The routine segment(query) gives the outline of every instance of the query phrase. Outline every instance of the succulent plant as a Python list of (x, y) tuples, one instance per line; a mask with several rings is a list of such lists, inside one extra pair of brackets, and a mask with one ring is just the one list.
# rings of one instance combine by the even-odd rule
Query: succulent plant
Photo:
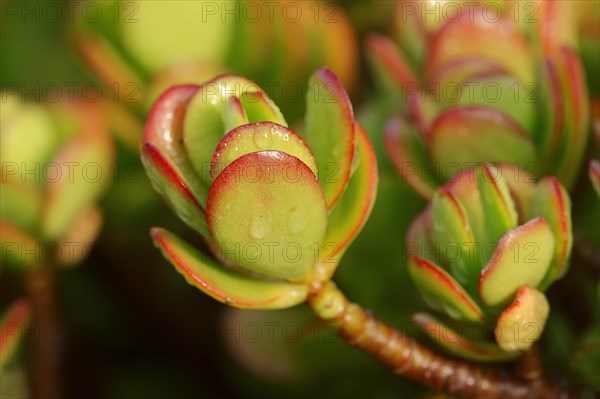
[[(511, 170), (485, 164), (464, 171), (436, 191), (428, 207), (413, 221), (406, 238), (407, 254), (411, 255), (408, 266), (410, 274), (428, 304), (433, 308), (454, 321), (450, 327), (431, 315), (416, 315), (415, 320), (430, 336), (447, 349), (457, 355), (477, 360), (499, 360), (513, 358), (519, 351), (528, 349), (542, 334), (550, 307), (543, 292), (566, 272), (572, 244), (570, 199), (565, 189), (556, 177), (546, 177), (535, 183), (530, 174), (523, 171), (518, 175)], [(487, 330), (493, 325), (493, 341)]]
[[(568, 188), (572, 186), (580, 168), (588, 135), (588, 107), (586, 82), (577, 50), (576, 17), (568, 2), (555, 1), (522, 3), (509, 1), (482, 3), (439, 1), (406, 1), (399, 3), (395, 18), (397, 43), (381, 35), (371, 36), (367, 42), (367, 50), (375, 72), (397, 113), (386, 127), (386, 148), (395, 166), (406, 181), (423, 196), (430, 198), (436, 189), (462, 170), (483, 162), (508, 165), (529, 171), (537, 179), (547, 175), (555, 175)], [(537, 11), (532, 17), (527, 5)]]
[(1, 144), (2, 180), (0, 184), (0, 224), (2, 228), (2, 263), (21, 268), (43, 263), (75, 264), (85, 255), (99, 230), (102, 218), (101, 212), (95, 203), (110, 182), (114, 151), (110, 135), (93, 105), (80, 102), (45, 105), (22, 102), (18, 95), (3, 94), (2, 114), (0, 121), (2, 131)]
[(80, 15), (73, 27), (72, 35), (78, 51), (86, 64), (107, 85), (109, 93), (114, 94), (125, 103), (140, 105), (144, 112), (148, 110), (158, 95), (172, 85), (187, 83), (201, 83), (218, 74), (233, 73), (249, 76), (259, 82), (280, 86), (269, 95), (285, 93), (282, 87), (289, 83), (295, 84), (286, 95), (295, 96), (299, 88), (298, 82), (304, 82), (311, 72), (321, 65), (327, 65), (336, 72), (346, 87), (354, 81), (356, 73), (357, 48), (353, 31), (343, 10), (335, 4), (318, 1), (312, 2), (281, 1), (276, 3), (265, 1), (248, 2), (240, 0), (221, 2), (201, 0), (186, 2), (108, 1), (96, 5), (103, 17), (97, 20)]
[(306, 100), (307, 112), (304, 133), (299, 135), (290, 129), (278, 108), (254, 82), (235, 75), (223, 75), (201, 85), (173, 86), (159, 97), (146, 124), (141, 152), (142, 160), (153, 186), (182, 220), (199, 233), (215, 258), (205, 255), (166, 230), (154, 228), (150, 234), (165, 256), (189, 282), (217, 300), (237, 307), (266, 308), (284, 308), (305, 301), (311, 281), (330, 279), (345, 250), (363, 226), (374, 203), (377, 180), (376, 162), (369, 139), (354, 118), (351, 104), (342, 85), (329, 69), (320, 69), (311, 76)]

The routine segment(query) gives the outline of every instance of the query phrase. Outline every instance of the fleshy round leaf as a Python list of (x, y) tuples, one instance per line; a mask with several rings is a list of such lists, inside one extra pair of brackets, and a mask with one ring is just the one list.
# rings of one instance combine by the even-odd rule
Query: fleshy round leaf
[(327, 269), (326, 274), (332, 274), (345, 251), (360, 232), (368, 218), (375, 202), (377, 192), (378, 178), (377, 160), (371, 142), (361, 126), (356, 123), (357, 139), (357, 151), (358, 167), (352, 176), (344, 193), (329, 216), (329, 221), (326, 234), (319, 255), (319, 267)]
[(172, 87), (163, 93), (152, 107), (144, 129), (144, 143), (151, 143), (169, 163), (172, 163), (189, 184), (188, 188), (200, 205), (204, 207), (209, 187), (204, 185), (196, 174), (191, 163), (187, 157), (186, 151), (183, 145), (183, 139), (184, 119), (187, 107), (201, 86), (195, 85), (181, 85)]
[(142, 146), (141, 153), (142, 162), (149, 177), (154, 189), (161, 194), (168, 204), (183, 221), (189, 226), (197, 231), (204, 236), (208, 238), (208, 233), (204, 211), (202, 207), (190, 190), (190, 184), (175, 164), (171, 163), (170, 160), (164, 157), (157, 147), (150, 143), (147, 143)]
[(283, 152), (296, 157), (308, 166), (316, 176), (317, 170), (316, 162), (312, 153), (302, 138), (289, 129), (281, 125), (270, 122), (258, 122), (240, 126), (229, 132), (220, 142), (213, 154), (210, 173), (213, 179), (227, 166), (241, 156), (253, 152), (271, 150), (275, 150)]
[(566, 187), (572, 187), (577, 176), (587, 141), (589, 114), (589, 102), (584, 72), (578, 55), (570, 48), (562, 46), (560, 53), (560, 59), (558, 63), (558, 71), (564, 95), (565, 119), (564, 129), (560, 145), (563, 156), (555, 162), (557, 170), (556, 175)]
[(308, 286), (281, 282), (260, 280), (234, 271), (217, 264), (206, 255), (201, 253), (179, 238), (165, 230), (158, 228), (152, 228), (151, 234), (155, 244), (159, 247), (167, 259), (185, 278), (189, 283), (220, 302), (236, 307), (243, 308), (272, 309), (285, 308), (293, 306), (304, 301), (308, 292)]
[(490, 245), (494, 248), (499, 239), (509, 230), (517, 227), (518, 217), (514, 204), (504, 177), (499, 169), (491, 165), (487, 164), (482, 166), (480, 172), (477, 177), (480, 196), (484, 214), (484, 221), (487, 234), (485, 244)]
[(449, 109), (441, 113), (434, 121), (428, 139), (431, 157), (434, 161), (439, 163), (442, 169), (448, 165), (464, 168), (482, 162), (517, 164), (522, 165), (535, 164), (537, 157), (535, 148), (527, 133), (505, 114), (493, 108), (480, 106), (462, 106)]
[(413, 256), (409, 261), (408, 266), (409, 272), (427, 303), (432, 307), (436, 309), (444, 312), (453, 318), (468, 321), (478, 321), (483, 322), (485, 318), (480, 308), (454, 278), (442, 269), (431, 262)]
[(27, 331), (27, 326), (31, 316), (31, 312), (29, 304), (25, 300), (20, 300), (12, 305), (3, 316), (0, 322), (0, 369), (2, 369), (16, 351), (19, 344)]
[(224, 125), (224, 130), (229, 131), (235, 128), (249, 123), (248, 117), (239, 97), (229, 97), (226, 101), (225, 107), (222, 112), (222, 116)]
[(529, 349), (540, 337), (544, 329), (549, 312), (549, 305), (545, 295), (536, 289), (529, 286), (522, 286), (517, 292), (512, 304), (502, 312), (498, 319), (495, 331), (495, 337), (498, 344), (504, 351), (511, 352)]
[[(187, 155), (197, 174), (206, 187), (210, 187), (212, 180), (209, 173), (212, 156), (219, 142), (229, 129), (233, 128), (230, 123), (226, 124), (224, 120), (224, 111), (231, 97), (240, 97), (240, 103), (244, 106), (241, 96), (245, 93), (263, 92), (259, 86), (252, 81), (237, 75), (223, 75), (201, 85), (198, 91), (188, 105), (184, 120), (183, 139)], [(266, 96), (259, 98), (254, 106), (266, 106), (262, 101), (267, 101)], [(277, 109), (273, 102), (268, 102), (270, 108)], [(254, 120), (247, 114), (249, 122), (258, 122)], [(286, 125), (284, 120), (278, 119), (278, 123)]]
[(316, 260), (316, 253), (323, 240), (327, 225), (327, 212), (322, 190), (314, 174), (307, 165), (294, 156), (278, 151), (263, 151), (243, 155), (233, 162), (218, 175), (211, 188), (207, 202), (207, 221), (210, 234), (222, 254), (236, 264), (252, 271), (275, 277), (291, 280), (298, 280), (305, 277)]
[(406, 100), (405, 92), (408, 85), (412, 85), (411, 87), (417, 88), (417, 80), (408, 63), (402, 56), (398, 50), (396, 44), (386, 37), (378, 34), (371, 34), (366, 40), (365, 45), (368, 57), (372, 65), (376, 75), (383, 90), (389, 91), (390, 97), (396, 100)]
[(477, 279), (481, 269), (481, 260), (474, 244), (475, 238), (464, 207), (456, 197), (449, 191), (441, 189), (434, 196), (432, 202), (432, 217), (431, 240), (442, 261), (450, 270), (455, 279), (470, 292), (475, 293)]
[(482, 272), (479, 279), (479, 292), (482, 299), (488, 306), (498, 306), (506, 304), (510, 301), (521, 286), (526, 285), (537, 287), (545, 276), (551, 264), (554, 253), (555, 240), (551, 228), (543, 218), (536, 218), (508, 232), (500, 241), (490, 261)]
[(425, 198), (431, 198), (438, 184), (434, 176), (428, 171), (434, 168), (428, 168), (429, 162), (428, 155), (422, 138), (414, 128), (409, 126), (405, 121), (399, 118), (392, 118), (387, 124), (385, 130), (385, 148), (393, 164), (405, 181), (417, 192)]
[(429, 314), (419, 313), (412, 316), (412, 320), (427, 334), (427, 336), (451, 353), (462, 358), (476, 361), (491, 362), (513, 360), (518, 354), (503, 351), (495, 344), (478, 339), (474, 335), (474, 330), (470, 328), (466, 329), (467, 334), (462, 334), (448, 326)]
[(43, 236), (49, 240), (59, 239), (78, 215), (92, 204), (109, 185), (112, 177), (112, 170), (114, 155), (114, 149), (109, 132), (105, 130), (99, 114), (89, 104), (83, 104), (77, 109), (81, 124), (81, 132), (67, 142), (53, 158), (52, 163), (57, 169), (57, 178), (47, 178), (46, 187), (45, 209), (42, 216), (41, 227)]
[[(177, 2), (173, 3), (137, 1), (133, 4), (135, 12), (126, 11), (123, 7), (121, 17), (126, 22), (117, 24), (119, 38), (124, 48), (149, 72), (155, 72), (165, 67), (174, 60), (183, 59), (198, 59), (210, 62), (220, 62), (225, 59), (229, 46), (232, 41), (235, 24), (223, 22), (221, 13), (210, 14), (210, 3), (202, 1), (198, 2)], [(197, 38), (202, 38), (202, 45), (198, 45)], [(111, 14), (111, 10), (105, 9), (106, 15)]]
[(306, 101), (307, 106), (306, 115), (306, 131), (303, 136), (316, 158), (319, 169), (318, 175), (327, 201), (327, 206), (330, 211), (343, 193), (351, 175), (353, 160), (355, 152), (355, 131), (353, 110), (347, 94), (342, 85), (334, 74), (326, 68), (322, 68), (311, 75)]
[(555, 240), (554, 254), (551, 266), (540, 288), (543, 292), (551, 283), (564, 275), (568, 266), (568, 261), (573, 243), (573, 239), (571, 213), (571, 202), (568, 194), (556, 177), (545, 177), (538, 183), (531, 209), (530, 217), (541, 217), (545, 219), (551, 227)]
[[(432, 76), (431, 71), (437, 69), (441, 65), (466, 57), (477, 57), (487, 59), (494, 62), (524, 83), (533, 82), (534, 78), (532, 67), (532, 51), (525, 36), (511, 19), (506, 16), (497, 20), (488, 19), (484, 10), (478, 10), (472, 13), (462, 12), (458, 18), (448, 19), (442, 27), (431, 36), (430, 46), (425, 64), (427, 69), (427, 76)], [(459, 43), (469, 43), (468, 47), (457, 44)]]
[(477, 242), (487, 242), (487, 233), (485, 229), (485, 222), (484, 211), (478, 186), (478, 178), (479, 168), (466, 168), (460, 172), (455, 176), (446, 184), (445, 188), (449, 191), (461, 202), (468, 217), (469, 222), (473, 230), (474, 236)]
[(250, 123), (257, 122), (271, 122), (286, 126), (287, 128), (287, 124), (283, 115), (279, 109), (271, 99), (262, 91), (247, 91), (240, 94), (239, 99), (248, 116), (249, 121)]

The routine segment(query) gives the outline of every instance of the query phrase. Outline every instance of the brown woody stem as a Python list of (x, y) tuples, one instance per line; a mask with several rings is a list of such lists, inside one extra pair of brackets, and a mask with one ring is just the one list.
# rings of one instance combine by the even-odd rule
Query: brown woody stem
[(395, 373), (412, 379), (426, 386), (453, 396), (468, 398), (509, 398), (513, 399), (524, 398), (565, 398), (574, 397), (575, 393), (548, 378), (541, 378), (527, 381), (516, 376), (511, 376), (498, 369), (487, 368), (480, 365), (447, 358), (435, 353), (401, 332), (394, 329), (377, 320), (358, 305), (350, 303), (341, 291), (330, 281), (313, 283), (307, 303), (319, 318), (325, 321), (335, 323), (340, 336), (352, 345), (372, 355), (392, 369)]
[(61, 332), (58, 314), (56, 306), (54, 273), (47, 265), (41, 265), (26, 276), (25, 283), (32, 309), (32, 333), (30, 337), (30, 379), (33, 399), (57, 399), (61, 397), (61, 367), (62, 347)]

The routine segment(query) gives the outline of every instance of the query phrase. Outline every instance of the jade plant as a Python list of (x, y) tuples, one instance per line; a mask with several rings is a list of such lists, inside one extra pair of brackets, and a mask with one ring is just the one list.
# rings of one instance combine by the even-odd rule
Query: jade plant
[(537, 179), (547, 175), (555, 175), (568, 189), (572, 188), (581, 166), (588, 135), (588, 105), (586, 80), (578, 52), (577, 21), (574, 9), (567, 2), (553, 1), (530, 3), (537, 11), (530, 19), (524, 6), (516, 2), (492, 2), (497, 12), (491, 16), (487, 2), (478, 3), (438, 1), (434, 7), (418, 2), (399, 2), (395, 16), (395, 34), (393, 39), (380, 35), (373, 35), (367, 39), (367, 52), (375, 73), (392, 105), (391, 120), (386, 129), (386, 148), (392, 161), (404, 179), (421, 195), (430, 198), (436, 189), (462, 170), (481, 162), (490, 162), (527, 170)]
[(295, 98), (284, 102), (287, 106), (301, 101), (300, 86), (314, 69), (324, 64), (329, 65), (347, 87), (355, 80), (357, 60), (357, 47), (352, 28), (342, 8), (335, 4), (322, 1), (308, 2), (248, 2), (240, 0), (224, 2), (202, 1), (169, 2), (127, 1), (105, 1), (96, 5), (103, 17), (96, 20), (79, 14), (70, 32), (78, 53), (85, 64), (106, 86), (107, 96), (126, 106), (118, 108), (108, 103), (110, 116), (127, 143), (139, 145), (140, 138), (131, 131), (133, 123), (126, 123), (132, 115), (127, 116), (131, 110), (145, 117), (159, 94), (172, 85), (188, 83), (199, 84), (218, 74), (229, 73), (242, 74), (262, 83), (271, 96), (278, 100)]
[[(353, 116), (352, 106), (342, 85), (330, 70), (322, 68), (310, 76), (305, 123), (296, 133), (290, 129), (278, 108), (255, 83), (237, 75), (221, 75), (201, 85), (174, 86), (160, 96), (153, 107), (145, 129), (140, 155), (153, 187), (184, 223), (196, 231), (204, 249), (200, 250), (163, 228), (151, 228), (151, 236), (166, 258), (189, 283), (220, 302), (238, 308), (283, 309), (305, 302), (321, 320), (336, 324), (338, 334), (406, 376), (446, 392), (464, 396), (498, 392), (499, 387), (518, 397), (521, 392), (556, 395), (564, 389), (546, 378), (530, 383), (517, 378), (503, 378), (494, 370), (481, 370), (477, 365), (444, 358), (399, 331), (391, 329), (357, 305), (351, 304), (331, 280), (344, 252), (362, 228), (374, 203), (377, 184), (377, 166), (370, 142)], [(570, 220), (568, 198), (563, 187), (554, 177), (509, 188), (506, 181), (490, 179), (489, 174), (498, 170), (491, 165), (483, 165), (478, 179), (456, 182), (456, 194), (439, 194), (431, 207), (438, 223), (432, 226), (423, 215), (412, 226), (409, 241), (426, 243), (427, 230), (448, 229), (436, 238), (448, 241), (466, 239), (494, 242), (499, 256), (492, 260), (487, 252), (476, 252), (471, 263), (458, 265), (440, 261), (437, 267), (432, 259), (413, 257), (408, 267), (433, 305), (454, 317), (477, 322), (498, 319), (498, 329), (515, 324), (537, 323), (541, 333), (549, 309), (543, 291), (565, 271), (570, 245)], [(498, 337), (497, 343), (483, 343), (488, 361), (514, 358), (529, 346), (529, 342)], [(540, 248), (539, 259), (530, 271), (519, 271), (522, 263), (531, 259), (526, 251), (515, 261), (502, 251), (507, 248), (529, 251), (529, 244)], [(463, 206), (474, 212), (470, 230)], [(420, 315), (416, 321), (438, 323), (433, 317)], [(464, 205), (448, 200), (461, 192)], [(461, 370), (450, 376), (439, 365)], [(481, 289), (477, 289), (478, 274), (482, 268)], [(477, 375), (481, 383), (474, 385), (468, 382)]]
[[(110, 184), (114, 153), (112, 139), (98, 111), (93, 105), (80, 101), (45, 104), (22, 102), (19, 95), (2, 93), (1, 136), (0, 160), (2, 164), (2, 179), (0, 183), (1, 274), (11, 273), (22, 280), (35, 331), (44, 331), (48, 328), (61, 328), (60, 318), (56, 303), (54, 274), (59, 268), (71, 267), (81, 263), (90, 250), (100, 230), (102, 219), (102, 212), (97, 204), (99, 198)], [(36, 397), (61, 397), (60, 379), (61, 340), (39, 339), (30, 341), (32, 357), (29, 388)], [(6, 337), (2, 344), (4, 362), (4, 350), (10, 350), (15, 337)], [(23, 314), (24, 304), (18, 314)]]
[(189, 282), (216, 299), (233, 306), (249, 308), (284, 308), (306, 301), (312, 282), (328, 280), (334, 272), (345, 250), (363, 226), (374, 203), (377, 179), (376, 162), (369, 139), (354, 118), (351, 104), (343, 87), (335, 75), (329, 69), (320, 69), (311, 76), (306, 100), (307, 110), (305, 125), (301, 134), (291, 130), (278, 108), (254, 82), (235, 75), (221, 75), (201, 85), (174, 86), (161, 95), (153, 107), (145, 129), (141, 151), (143, 164), (154, 187), (182, 220), (197, 232), (210, 250), (212, 257), (202, 253), (168, 231), (158, 228), (152, 229), (152, 237), (165, 256)]
[[(482, 166), (466, 170), (435, 192), (432, 200), (424, 212), (414, 220), (406, 239), (407, 252), (411, 257), (408, 263), (409, 272), (428, 304), (443, 315), (454, 320), (450, 327), (436, 317), (425, 314), (416, 314), (413, 319), (432, 338), (453, 354), (470, 359), (486, 361), (510, 360), (531, 347), (541, 337), (549, 311), (549, 305), (544, 293), (553, 282), (563, 276), (567, 269), (572, 243), (570, 199), (565, 189), (555, 177), (546, 177), (536, 184), (524, 171), (518, 179), (506, 171), (487, 164)], [(494, 334), (486, 334), (485, 329), (491, 327)]]

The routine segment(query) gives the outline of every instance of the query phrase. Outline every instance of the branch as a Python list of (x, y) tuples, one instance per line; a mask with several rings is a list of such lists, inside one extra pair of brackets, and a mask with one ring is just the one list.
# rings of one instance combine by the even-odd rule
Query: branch
[(576, 393), (548, 378), (543, 378), (527, 381), (514, 376), (510, 376), (500, 370), (488, 368), (463, 361), (446, 358), (421, 345), (413, 339), (375, 319), (358, 305), (350, 303), (333, 282), (313, 283), (307, 303), (319, 318), (325, 321), (334, 322), (338, 328), (338, 334), (350, 344), (372, 355), (389, 367), (397, 374), (410, 378), (426, 386), (450, 395), (467, 398), (484, 398), (488, 399), (503, 398), (519, 399), (532, 397), (550, 399), (575, 397)]
[(32, 333), (30, 337), (30, 380), (34, 399), (57, 399), (61, 397), (61, 352), (62, 340), (58, 314), (55, 301), (55, 284), (53, 271), (46, 265), (40, 265), (26, 276), (25, 283), (32, 309)]

